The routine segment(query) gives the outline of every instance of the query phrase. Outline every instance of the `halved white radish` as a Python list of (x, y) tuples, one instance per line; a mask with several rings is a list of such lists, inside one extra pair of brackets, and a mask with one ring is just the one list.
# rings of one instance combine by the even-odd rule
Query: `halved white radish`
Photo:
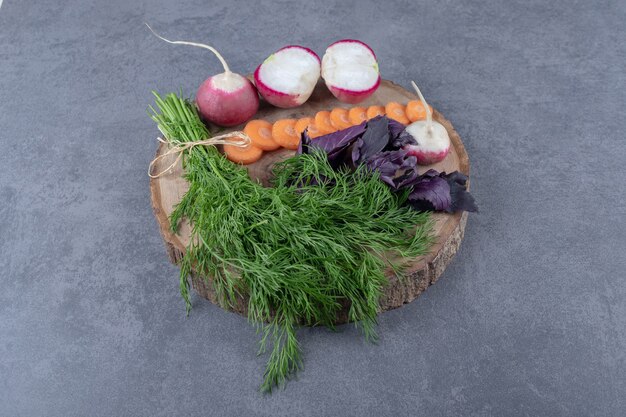
[(340, 101), (353, 104), (361, 102), (374, 93), (380, 84), (380, 73), (375, 53), (368, 45), (358, 40), (346, 39), (335, 42), (328, 47), (322, 59), (322, 77), (332, 94)]
[(321, 65), (319, 56), (308, 48), (296, 45), (290, 45), (282, 48), (271, 55), (255, 70), (254, 77), (255, 83), (259, 92), (264, 99), (275, 106), (283, 108), (289, 108), (298, 106), (306, 102), (312, 93), (319, 79)]

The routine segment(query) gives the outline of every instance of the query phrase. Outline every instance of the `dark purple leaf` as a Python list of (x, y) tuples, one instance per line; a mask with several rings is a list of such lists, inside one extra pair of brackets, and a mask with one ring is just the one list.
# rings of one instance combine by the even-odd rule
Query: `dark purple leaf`
[(389, 119), (383, 116), (379, 116), (372, 119), (367, 122), (366, 129), (361, 138), (362, 143), (359, 147), (359, 156), (358, 160), (353, 160), (355, 164), (361, 163), (368, 160), (373, 155), (383, 150), (388, 145), (390, 136), (388, 128)]
[(465, 187), (467, 182), (467, 176), (463, 174), (458, 171), (455, 171), (449, 174), (445, 174), (445, 172), (442, 174), (446, 179), (449, 183), (454, 182), (460, 185)]
[(478, 212), (478, 208), (472, 195), (466, 190), (467, 176), (457, 171), (455, 171), (449, 174), (442, 173), (442, 177), (446, 179), (450, 187), (451, 199), (451, 205), (446, 211), (451, 213), (459, 211)]
[[(409, 196), (409, 200), (412, 206), (419, 210), (430, 210), (445, 211), (449, 213), (460, 211), (476, 212), (478, 209), (471, 194), (466, 190), (467, 176), (457, 171), (455, 171), (449, 174), (436, 172), (438, 171), (431, 169), (425, 173), (410, 181), (404, 181), (401, 187), (413, 187), (413, 190)], [(445, 181), (447, 187), (442, 187), (441, 181)]]
[(403, 149), (380, 152), (374, 155), (367, 161), (367, 165), (370, 169), (379, 171), (382, 179), (389, 184), (395, 189), (403, 187), (401, 184), (416, 176), (416, 158), (407, 154)]
[[(395, 178), (394, 182), (397, 189), (410, 188), (410, 185), (413, 184), (418, 177), (419, 176), (417, 170), (413, 168), (410, 168), (405, 170), (402, 174)], [(413, 158), (415, 157), (410, 157)]]
[(308, 134), (308, 128), (303, 131), (301, 135), (301, 139), (296, 154), (308, 154), (309, 146), (311, 139), (309, 135)]
[(390, 135), (390, 139), (394, 139), (400, 136), (405, 129), (405, 125), (393, 119), (388, 119), (388, 128)]
[(388, 150), (398, 149), (408, 144), (416, 145), (417, 143), (413, 136), (406, 132), (405, 127), (402, 123), (396, 121), (390, 118), (388, 128), (390, 134), (390, 138), (388, 146)]
[(445, 179), (438, 176), (422, 176), (420, 180), (414, 185), (409, 197), (409, 201), (412, 206), (419, 210), (427, 210), (444, 211), (450, 209), (451, 201), (450, 187), (448, 183)]
[(361, 153), (361, 148), (363, 145), (363, 140), (359, 137), (354, 143), (352, 147), (351, 159), (355, 168), (358, 164), (358, 162), (356, 162), (360, 159)]
[(312, 147), (324, 150), (329, 156), (338, 154), (343, 150), (350, 146), (353, 142), (365, 132), (366, 128), (366, 122), (338, 131), (325, 135), (316, 138), (310, 142), (309, 146)]

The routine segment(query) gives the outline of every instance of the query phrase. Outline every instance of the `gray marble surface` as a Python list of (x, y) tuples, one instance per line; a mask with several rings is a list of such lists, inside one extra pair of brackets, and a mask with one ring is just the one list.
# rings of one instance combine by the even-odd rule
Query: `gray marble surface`
[[(619, 416), (626, 411), (626, 191), (625, 182), (626, 2), (563, 1), (468, 2), (464, 1), (330, 2), (254, 1), (4, 1), (0, 9), (0, 370), (0, 416), (147, 416), (350, 415), (575, 416)], [(220, 49), (235, 71), (250, 72), (272, 51), (290, 42), (309, 46), (320, 54), (334, 40), (353, 36), (369, 43), (379, 55), (382, 76), (406, 86), (414, 78), (435, 107), (450, 119), (464, 140), (472, 163), (472, 185), (482, 213), (470, 216), (462, 248), (440, 281), (412, 304), (380, 316), (380, 345), (368, 345), (351, 325), (334, 334), (319, 328), (299, 331), (307, 368), (284, 390), (263, 398), (257, 391), (266, 358), (254, 356), (259, 338), (245, 318), (226, 312), (195, 296), (192, 315), (187, 319), (178, 291), (177, 268), (169, 264), (151, 211), (146, 168), (155, 151), (156, 128), (146, 115), (152, 89), (193, 93), (203, 79), (219, 71), (219, 62), (203, 50), (162, 44), (146, 31), (144, 20), (170, 37), (209, 42)]]

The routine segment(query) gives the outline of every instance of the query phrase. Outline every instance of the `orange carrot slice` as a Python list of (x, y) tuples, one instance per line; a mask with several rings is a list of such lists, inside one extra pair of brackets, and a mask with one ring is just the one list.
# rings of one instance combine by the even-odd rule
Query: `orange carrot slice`
[(295, 129), (298, 135), (298, 138), (300, 138), (302, 133), (305, 129), (308, 129), (307, 133), (311, 139), (318, 137), (323, 135), (316, 126), (313, 118), (306, 117), (298, 120), (295, 125)]
[(314, 123), (313, 123), (308, 126), (308, 130), (307, 132), (310, 138), (313, 139), (323, 135), (325, 134), (321, 132)]
[[(417, 100), (412, 100), (407, 104), (405, 112), (408, 119), (413, 122), (426, 119), (427, 116), (426, 111), (421, 101)], [(430, 109), (432, 113), (432, 106), (429, 105)]]
[(401, 123), (406, 125), (410, 123), (410, 121), (407, 117), (405, 113), (404, 106), (396, 102), (389, 102), (385, 107), (386, 115), (391, 119), (393, 119)]
[(298, 120), (295, 125), (295, 130), (299, 137), (301, 136), (302, 132), (314, 122), (313, 118), (307, 117)]
[(338, 130), (342, 130), (352, 126), (352, 125), (348, 117), (348, 110), (341, 108), (335, 108), (330, 112), (330, 116), (331, 124)]
[(366, 109), (362, 107), (355, 107), (350, 109), (348, 113), (348, 117), (352, 125), (356, 125), (360, 124), (367, 119)]
[(277, 121), (273, 124), (272, 131), (272, 136), (275, 142), (281, 146), (288, 149), (293, 150), (297, 150), (300, 140), (300, 135), (297, 134), (295, 129), (296, 119), (283, 119)]
[(331, 123), (330, 116), (330, 111), (319, 111), (315, 116), (315, 124), (318, 130), (323, 134), (328, 134), (336, 131), (336, 130)]
[(240, 147), (232, 145), (228, 145), (224, 144), (223, 149), (225, 154), (228, 159), (233, 162), (245, 165), (255, 162), (259, 160), (263, 154), (263, 150), (251, 144), (245, 147)]
[(246, 125), (243, 132), (250, 137), (253, 145), (263, 150), (270, 151), (277, 149), (281, 146), (272, 139), (272, 124), (263, 120), (251, 120)]
[(370, 119), (375, 117), (379, 115), (385, 115), (385, 107), (381, 106), (371, 106), (367, 109), (366, 113), (367, 119)]

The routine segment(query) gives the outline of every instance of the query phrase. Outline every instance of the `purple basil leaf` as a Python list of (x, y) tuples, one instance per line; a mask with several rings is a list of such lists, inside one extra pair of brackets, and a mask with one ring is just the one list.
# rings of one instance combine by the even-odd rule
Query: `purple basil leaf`
[(467, 181), (468, 177), (458, 171), (455, 171), (449, 174), (445, 174), (445, 171), (442, 175), (449, 183), (454, 182), (464, 187), (466, 186)]
[(382, 175), (382, 173), (379, 177), (381, 181), (385, 182), (388, 185), (393, 188), (395, 188), (395, 186), (394, 179), (391, 177), (386, 175)]
[(366, 131), (366, 122), (363, 123), (338, 131), (318, 137), (310, 143), (310, 147), (318, 148), (323, 150), (330, 155), (336, 155), (348, 147), (361, 135)]
[(409, 201), (412, 206), (419, 210), (426, 210), (445, 211), (450, 208), (451, 202), (450, 186), (446, 180), (438, 176), (422, 176), (420, 180), (414, 184), (413, 189), (409, 196)]
[(457, 171), (455, 171), (449, 174), (442, 173), (441, 175), (448, 183), (450, 187), (451, 199), (451, 205), (446, 211), (450, 213), (460, 211), (477, 212), (478, 208), (472, 195), (466, 190), (467, 176)]
[[(430, 210), (445, 211), (449, 213), (460, 211), (476, 212), (478, 209), (473, 198), (470, 193), (466, 190), (467, 176), (457, 171), (447, 174), (445, 172), (440, 173), (432, 168), (425, 173), (411, 181), (409, 180), (403, 182), (401, 187), (413, 186), (413, 190), (409, 196), (409, 200), (413, 207), (419, 210)], [(439, 205), (433, 199), (433, 195), (428, 193), (424, 194), (425, 189), (431, 189), (436, 185), (440, 185), (439, 180), (445, 181), (448, 186), (449, 202), (446, 206), (443, 199)]]
[(417, 145), (417, 141), (413, 138), (413, 136), (406, 132), (402, 132), (397, 138), (390, 141), (389, 146), (390, 149), (399, 149), (407, 145)]
[(476, 204), (472, 195), (462, 186), (455, 182), (451, 186), (450, 184), (450, 189), (452, 202), (447, 212), (451, 213), (459, 211), (478, 212), (478, 208)]
[(414, 169), (416, 162), (416, 158), (412, 156), (408, 156), (406, 152), (402, 149), (394, 151), (385, 151), (377, 153), (368, 159), (367, 164), (368, 168), (379, 172), (381, 176), (381, 179), (390, 185), (395, 189), (399, 188), (399, 181), (404, 181), (407, 179), (403, 175), (405, 171)]
[(416, 145), (417, 141), (405, 130), (405, 125), (390, 118), (388, 128), (390, 135), (389, 145), (387, 150), (393, 150), (401, 148), (408, 144)]
[(355, 167), (360, 163), (358, 162), (361, 157), (361, 148), (363, 145), (363, 140), (359, 137), (354, 143), (352, 149), (351, 157), (354, 168)]
[(360, 155), (358, 160), (354, 163), (361, 163), (368, 160), (373, 155), (383, 150), (387, 145), (389, 141), (388, 118), (384, 116), (379, 116), (372, 119), (367, 122), (366, 129), (361, 138), (362, 140), (362, 144), (359, 151)]
[(417, 170), (412, 168), (404, 171), (404, 173), (399, 176), (395, 179), (396, 188), (401, 189), (410, 187), (416, 181), (419, 176)]
[(392, 139), (396, 139), (397, 138), (402, 134), (405, 129), (405, 125), (397, 121), (392, 119), (388, 119), (388, 129), (390, 134), (390, 138)]
[(308, 128), (307, 128), (301, 133), (301, 138), (296, 154), (308, 154), (308, 150), (311, 140), (310, 136), (308, 134)]
[(414, 155), (410, 155), (406, 154), (406, 151), (401, 151), (405, 153), (405, 154), (401, 167), (399, 168), (405, 170), (409, 169), (413, 169), (417, 171), (417, 159)]
[(384, 164), (393, 165), (397, 170), (401, 165), (404, 160), (405, 152), (401, 150), (396, 151), (385, 151), (379, 152), (371, 156), (366, 162), (368, 167), (373, 170), (379, 167)]
[[(434, 169), (430, 169), (423, 174), (421, 175), (424, 177), (431, 178), (440, 176), (442, 174), (440, 173)], [(445, 171), (443, 174), (445, 175)]]

